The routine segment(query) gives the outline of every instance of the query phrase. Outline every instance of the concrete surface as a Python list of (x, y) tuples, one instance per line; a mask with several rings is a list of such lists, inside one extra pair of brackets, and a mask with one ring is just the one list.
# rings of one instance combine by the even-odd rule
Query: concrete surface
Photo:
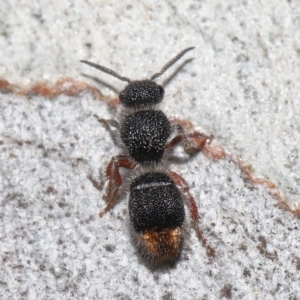
[[(277, 185), (282, 195), (293, 209), (300, 206), (299, 172), (300, 124), (299, 114), (300, 44), (300, 1), (183, 1), (162, 1), (155, 4), (151, 1), (30, 1), (8, 0), (0, 4), (2, 19), (0, 23), (0, 75), (2, 82), (0, 109), (0, 160), (0, 295), (4, 299), (300, 299), (300, 249), (299, 218), (278, 207), (277, 201), (264, 186), (251, 184), (236, 165), (229, 159), (213, 162), (200, 153), (183, 164), (173, 164), (169, 167), (183, 176), (189, 184), (199, 206), (202, 228), (217, 252), (215, 259), (209, 257), (191, 229), (187, 235), (180, 259), (175, 266), (157, 268), (143, 260), (131, 240), (126, 196), (125, 192), (113, 210), (100, 219), (97, 212), (103, 207), (103, 187), (97, 190), (88, 177), (104, 182), (104, 171), (112, 155), (119, 153), (109, 134), (93, 115), (108, 118), (116, 116), (102, 98), (114, 98), (125, 83), (80, 63), (84, 59), (99, 63), (133, 79), (145, 78), (156, 72), (179, 51), (189, 46), (197, 47), (185, 57), (192, 60), (183, 65), (184, 59), (156, 81), (167, 83), (164, 107), (168, 115), (188, 119), (198, 130), (215, 136), (214, 144), (223, 146), (228, 153), (239, 156), (253, 167), (256, 175), (266, 178)], [(44, 83), (53, 91), (57, 80), (71, 77), (77, 87), (68, 93), (68, 83), (56, 85), (56, 96), (50, 98), (45, 91), (32, 88), (38, 83)], [(84, 82), (100, 90), (101, 95), (85, 86)], [(3, 79), (12, 84), (3, 89)]]

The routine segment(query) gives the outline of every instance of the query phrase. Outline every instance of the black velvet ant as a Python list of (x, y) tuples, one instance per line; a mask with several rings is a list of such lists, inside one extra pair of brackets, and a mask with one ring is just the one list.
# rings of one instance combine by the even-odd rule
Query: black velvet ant
[[(181, 143), (187, 153), (191, 154), (201, 151), (213, 137), (197, 132), (188, 133), (187, 122), (176, 119), (171, 120), (156, 106), (163, 100), (164, 88), (153, 81), (155, 80), (184, 55), (195, 47), (191, 47), (182, 51), (165, 65), (160, 72), (153, 74), (150, 79), (133, 81), (126, 77), (121, 76), (115, 72), (105, 67), (83, 60), (82, 62), (129, 83), (119, 94), (119, 99), (123, 106), (122, 118), (116, 127), (124, 148), (124, 154), (113, 157), (108, 165), (106, 173), (108, 180), (107, 193), (103, 198), (107, 203), (105, 207), (100, 213), (101, 218), (115, 204), (122, 182), (119, 168), (134, 169), (139, 170), (130, 185), (129, 208), (130, 219), (139, 243), (149, 256), (157, 261), (173, 261), (178, 257), (183, 239), (183, 226), (185, 218), (184, 200), (189, 208), (193, 226), (198, 236), (206, 248), (209, 255), (214, 255), (215, 251), (207, 243), (198, 225), (199, 221), (199, 216), (196, 203), (185, 180), (178, 174), (165, 169), (163, 159), (165, 149), (170, 149)], [(112, 125), (112, 120), (99, 120), (108, 126)]]

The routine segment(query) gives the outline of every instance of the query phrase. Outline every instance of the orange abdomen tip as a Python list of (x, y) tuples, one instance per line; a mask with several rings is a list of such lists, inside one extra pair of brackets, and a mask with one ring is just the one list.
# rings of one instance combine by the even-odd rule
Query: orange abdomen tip
[(141, 246), (145, 249), (147, 254), (157, 261), (170, 261), (175, 260), (178, 256), (181, 247), (182, 241), (182, 227), (176, 227), (178, 228), (159, 230), (161, 231), (149, 230), (145, 231), (145, 232), (138, 235), (138, 239)]

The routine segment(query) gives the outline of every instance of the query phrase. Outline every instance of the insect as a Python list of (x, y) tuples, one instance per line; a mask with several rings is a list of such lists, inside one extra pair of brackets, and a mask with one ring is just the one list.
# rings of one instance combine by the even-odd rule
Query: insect
[(191, 47), (182, 51), (167, 63), (159, 72), (152, 75), (149, 79), (133, 81), (120, 75), (111, 69), (84, 60), (80, 61), (128, 83), (126, 87), (119, 93), (119, 98), (123, 107), (121, 119), (117, 124), (111, 120), (98, 119), (109, 128), (115, 126), (124, 149), (123, 153), (112, 158), (107, 168), (106, 173), (108, 181), (107, 193), (103, 198), (107, 203), (105, 207), (100, 213), (100, 218), (112, 208), (118, 198), (119, 190), (122, 185), (122, 179), (119, 169), (123, 168), (135, 171), (135, 175), (130, 185), (129, 204), (129, 213), (132, 226), (136, 234), (139, 244), (151, 258), (157, 261), (171, 261), (177, 258), (181, 248), (183, 237), (183, 228), (185, 217), (184, 200), (189, 208), (193, 227), (205, 247), (209, 255), (214, 255), (215, 251), (208, 244), (199, 227), (199, 215), (196, 203), (185, 180), (178, 174), (166, 169), (164, 159), (164, 153), (166, 149), (171, 149), (181, 143), (187, 153), (192, 154), (201, 151), (206, 144), (213, 138), (198, 132), (188, 132), (186, 122), (178, 119), (169, 119), (158, 106), (163, 99), (165, 89), (154, 81), (183, 56), (195, 47)]

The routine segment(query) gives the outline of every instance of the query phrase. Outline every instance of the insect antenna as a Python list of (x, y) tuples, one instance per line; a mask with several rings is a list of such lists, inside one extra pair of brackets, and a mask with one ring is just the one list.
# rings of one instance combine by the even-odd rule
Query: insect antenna
[(183, 56), (189, 51), (190, 51), (196, 47), (190, 47), (186, 49), (185, 49), (182, 51), (176, 56), (172, 59), (162, 68), (160, 72), (156, 73), (150, 77), (150, 80), (153, 80), (161, 75), (171, 66)]
[(114, 71), (103, 66), (84, 60), (79, 61), (83, 63), (84, 63), (93, 67), (117, 78), (123, 81), (127, 81), (129, 83), (132, 81), (129, 78), (125, 77), (124, 77), (120, 75)]

